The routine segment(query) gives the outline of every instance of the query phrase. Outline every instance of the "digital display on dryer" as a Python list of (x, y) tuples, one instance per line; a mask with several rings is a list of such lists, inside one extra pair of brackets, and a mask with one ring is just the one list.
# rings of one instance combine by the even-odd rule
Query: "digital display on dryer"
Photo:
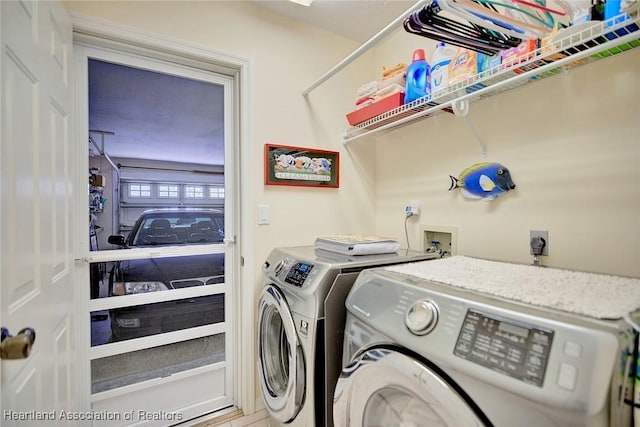
[(286, 282), (296, 286), (301, 287), (306, 279), (313, 268), (313, 264), (303, 263), (297, 263), (292, 266), (284, 280)]
[(530, 384), (542, 387), (554, 334), (553, 330), (548, 330), (516, 322), (493, 315), (488, 315), (472, 310), (468, 310), (453, 353), (457, 356)]

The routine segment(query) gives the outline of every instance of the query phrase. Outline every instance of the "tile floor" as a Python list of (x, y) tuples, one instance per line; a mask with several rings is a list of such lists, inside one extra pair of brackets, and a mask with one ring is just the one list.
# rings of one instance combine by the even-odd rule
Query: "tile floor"
[(221, 417), (221, 419), (204, 422), (195, 426), (196, 427), (269, 427), (270, 425), (268, 421), (268, 413), (265, 408), (251, 415), (247, 416), (241, 416), (241, 413), (236, 416), (233, 414)]

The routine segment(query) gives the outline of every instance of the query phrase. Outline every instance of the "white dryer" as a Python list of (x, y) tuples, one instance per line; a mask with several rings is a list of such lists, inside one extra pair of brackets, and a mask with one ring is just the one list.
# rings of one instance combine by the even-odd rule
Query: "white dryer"
[(348, 256), (317, 249), (312, 246), (295, 247), (274, 249), (268, 257), (263, 267), (265, 283), (259, 302), (258, 325), (258, 368), (260, 385), (265, 405), (270, 415), (270, 424), (310, 427), (332, 426), (332, 410), (333, 391), (342, 365), (342, 350), (344, 323), (346, 316), (344, 301), (356, 278), (364, 269), (436, 258), (436, 254), (402, 250), (395, 253), (378, 255)]
[[(499, 427), (628, 427), (632, 425), (630, 400), (633, 392), (634, 356), (637, 352), (637, 333), (624, 320), (604, 320), (521, 303), (399, 272), (392, 267), (365, 271), (358, 278), (346, 299), (347, 317), (345, 328), (344, 366), (334, 392), (334, 426), (339, 427), (371, 427), (382, 426), (427, 427), (431, 426), (478, 427), (494, 426)], [(468, 279), (481, 273), (476, 268), (457, 274)], [(519, 278), (513, 276), (504, 289), (512, 290)], [(414, 268), (423, 262), (401, 266)], [(444, 259), (428, 263), (436, 265)]]

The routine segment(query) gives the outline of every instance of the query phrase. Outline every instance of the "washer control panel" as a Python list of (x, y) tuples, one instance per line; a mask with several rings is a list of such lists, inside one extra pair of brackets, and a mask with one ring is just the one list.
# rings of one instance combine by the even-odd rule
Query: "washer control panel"
[(488, 315), (471, 309), (467, 312), (454, 349), (454, 355), (525, 382), (542, 387), (545, 375), (546, 368), (554, 335), (554, 331), (536, 327), (493, 315)]
[(430, 332), (436, 326), (438, 319), (438, 307), (434, 302), (428, 299), (421, 299), (414, 302), (407, 310), (405, 316), (405, 324), (410, 331), (416, 335), (424, 335)]
[(285, 282), (293, 285), (298, 287), (302, 286), (312, 270), (314, 266), (313, 264), (302, 262), (296, 262), (288, 271), (284, 279)]
[(280, 274), (287, 265), (287, 263), (285, 259), (282, 259), (278, 261), (274, 267), (273, 270), (276, 276)]

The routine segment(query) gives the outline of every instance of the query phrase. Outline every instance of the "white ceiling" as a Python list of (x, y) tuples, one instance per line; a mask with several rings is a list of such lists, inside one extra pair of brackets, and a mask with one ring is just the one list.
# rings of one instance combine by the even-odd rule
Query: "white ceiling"
[(333, 33), (342, 35), (353, 40), (363, 43), (373, 36), (395, 19), (399, 17), (418, 1), (416, 0), (316, 0), (308, 7), (285, 0), (248, 0), (252, 3), (277, 13), (318, 27)]
[[(104, 137), (104, 149), (111, 157), (136, 158), (176, 161), (187, 163), (222, 165), (224, 161), (222, 122), (223, 118), (222, 87), (214, 85), (92, 60), (89, 69), (89, 128), (115, 133)], [(415, 0), (316, 0), (308, 7), (284, 0), (247, 0), (255, 5), (360, 42), (366, 41), (415, 4)], [(93, 138), (100, 144), (101, 134), (92, 134)]]

